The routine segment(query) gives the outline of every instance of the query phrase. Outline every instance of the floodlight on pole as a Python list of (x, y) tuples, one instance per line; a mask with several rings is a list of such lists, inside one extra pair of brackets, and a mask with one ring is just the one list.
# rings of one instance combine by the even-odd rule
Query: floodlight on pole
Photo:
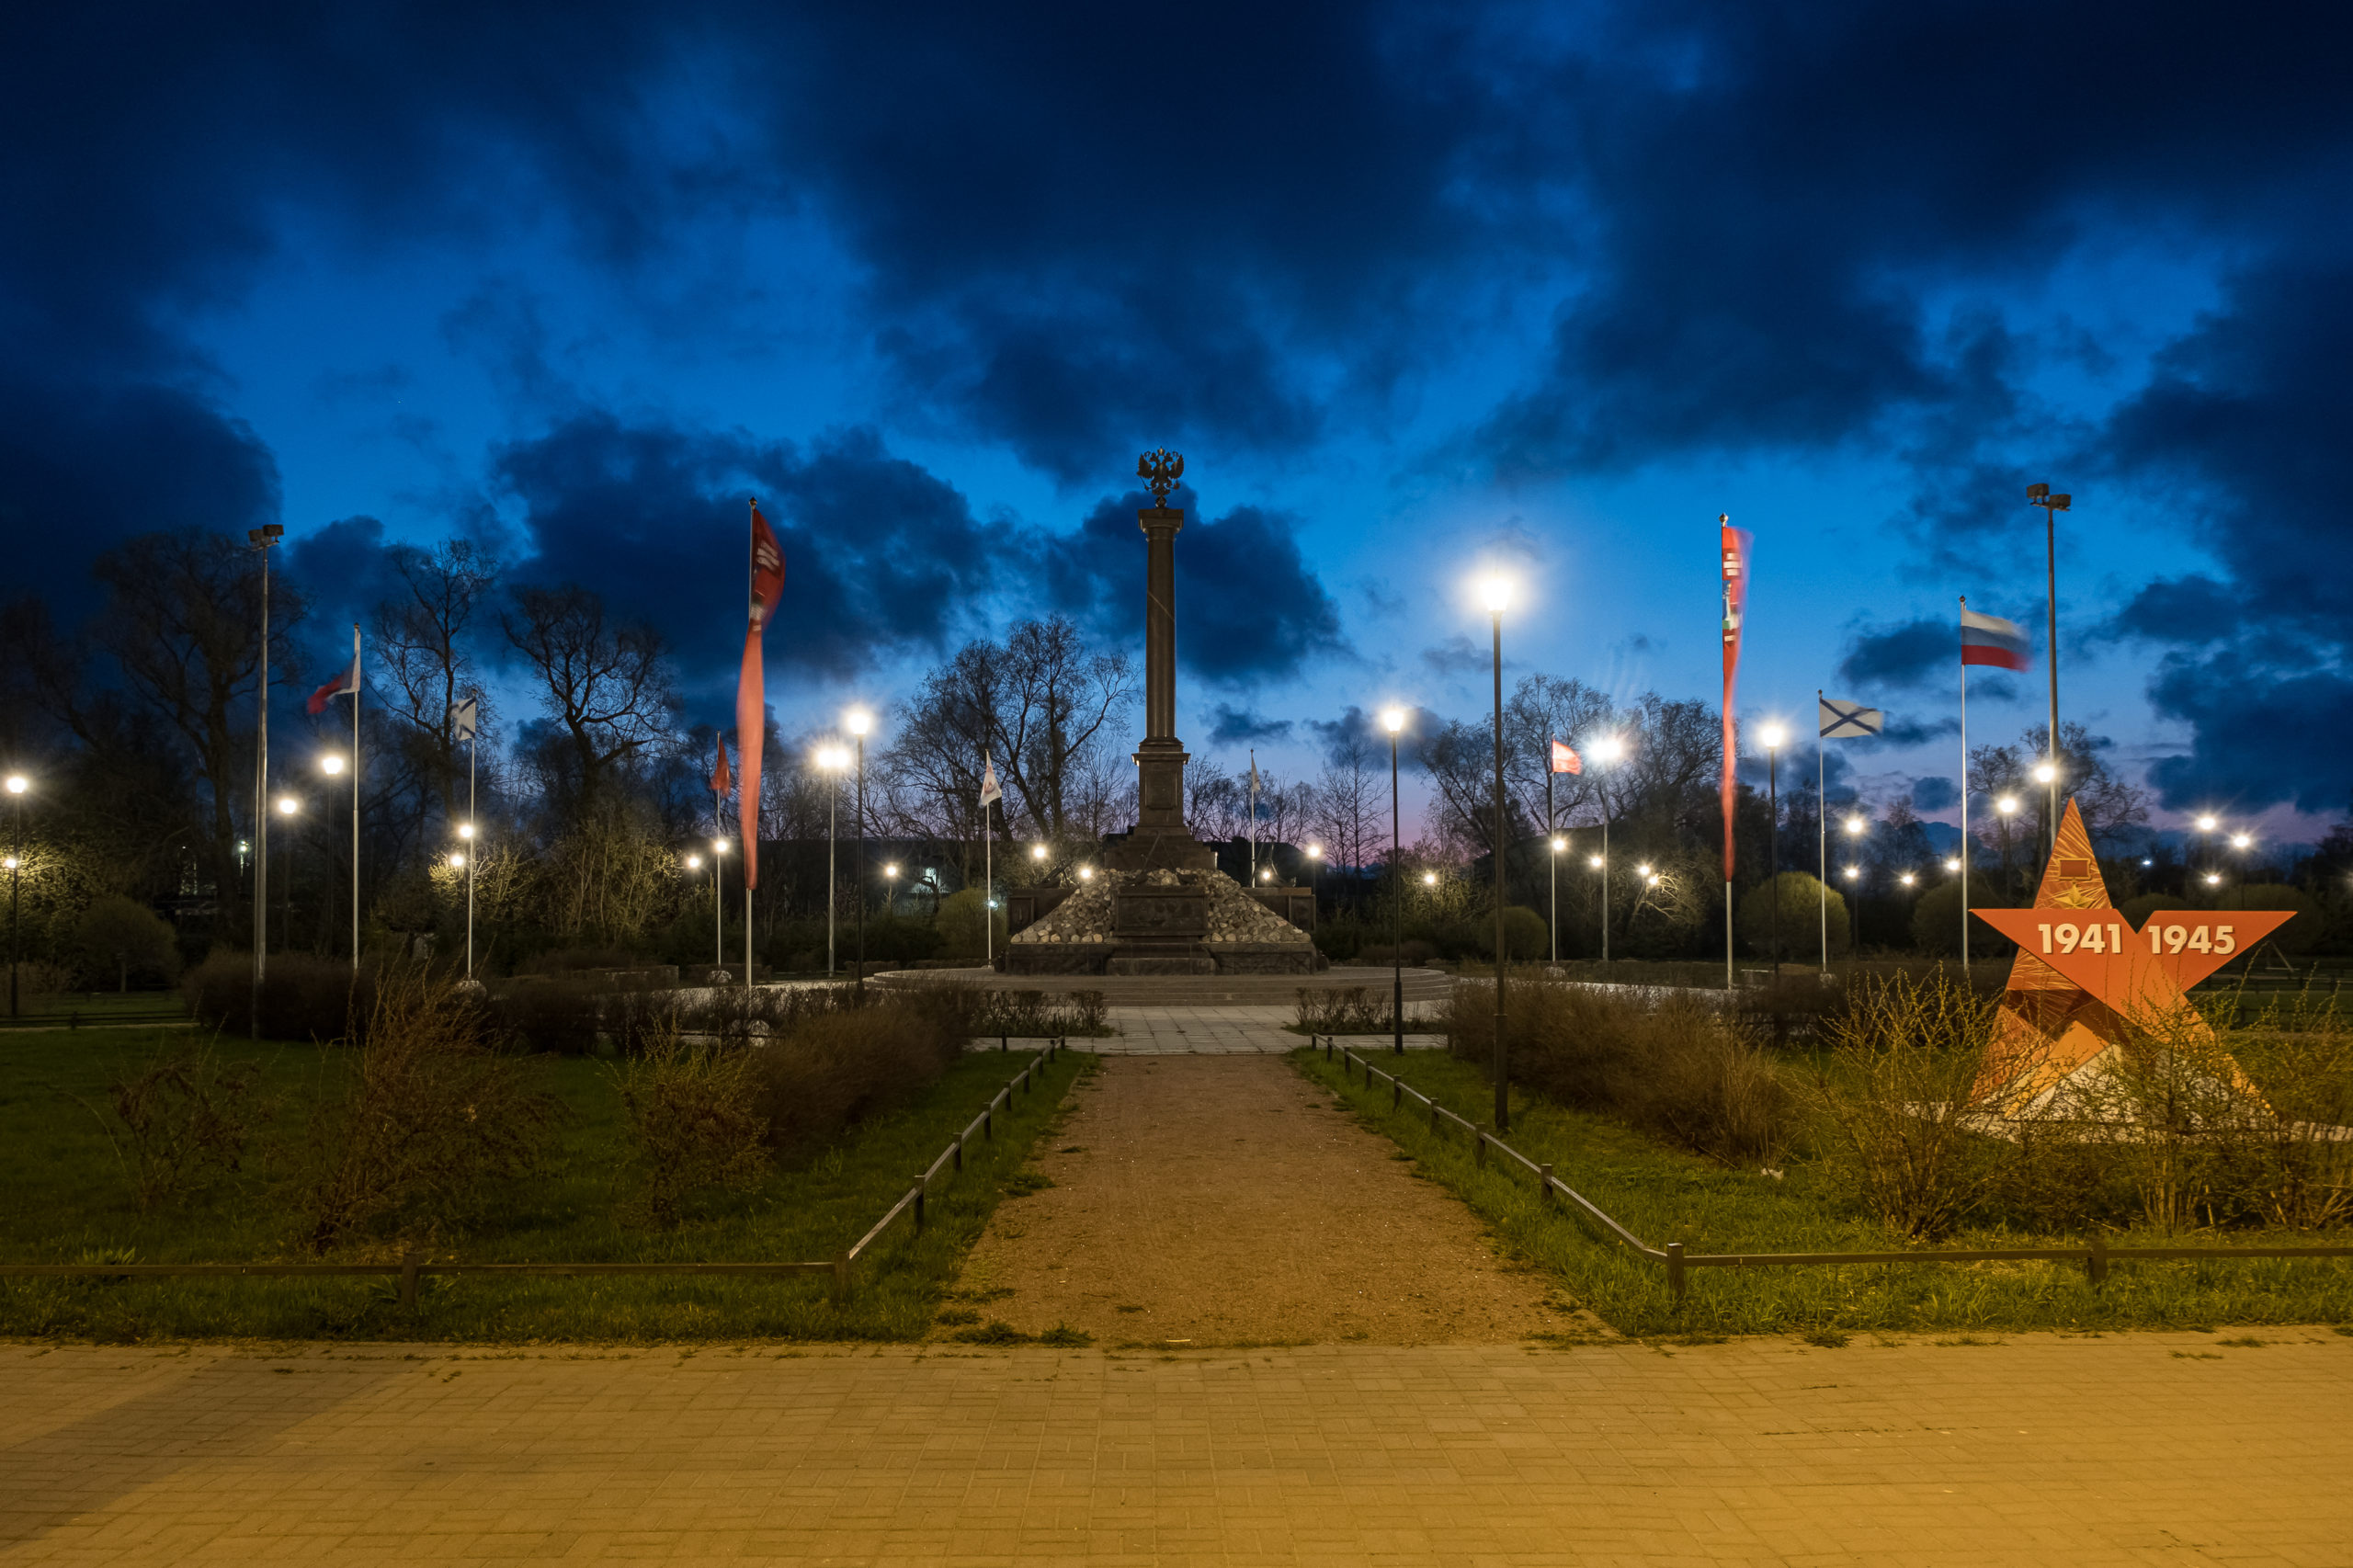
[(1391, 946), (1392, 963), (1392, 1051), (1401, 1057), (1404, 1052), (1402, 926), (1404, 902), (1402, 874), (1402, 824), (1399, 781), (1399, 737), (1407, 718), (1404, 710), (1392, 705), (1381, 710), (1381, 722), (1389, 738), (1392, 767), (1392, 849), (1384, 870), (1392, 881), (1392, 940)]
[(699, 870), (702, 864), (702, 858), (699, 855), (688, 855), (686, 862), (688, 869), (691, 870)]
[(1844, 869), (1844, 877), (1850, 881), (1859, 879), (1860, 875), (1860, 868), (1850, 866)]
[(1426, 871), (1423, 876), (1423, 881), (1426, 885), (1435, 885), (1438, 879), (1435, 872)]
[(1095, 874), (1095, 869), (1091, 866), (1083, 866), (1078, 872), (1083, 881), (1091, 881)]
[(2252, 841), (2251, 835), (2242, 832), (2232, 835), (2230, 842), (2232, 848), (2244, 850), (2251, 846)]
[(1958, 857), (1947, 858), (1944, 863), (1944, 868), (1949, 872), (1958, 872), (1961, 869), (1961, 863)]
[(9, 873), (10, 917), (9, 1017), (19, 1017), (18, 978), (21, 963), (18, 890), (24, 822), (25, 795), (29, 788), (29, 780), (22, 774), (11, 774), (5, 779), (5, 789), (14, 803), (14, 839), (5, 866)]
[(459, 836), (464, 840), (471, 841), (475, 835), (476, 829), (473, 824), (468, 823), (460, 825), (458, 829)]
[(301, 806), (300, 801), (290, 795), (278, 798), (277, 808), (281, 815), (290, 816), (299, 812)]
[(1600, 869), (1604, 864), (1603, 857), (1597, 855), (1588, 856), (1587, 864), (1589, 869), (1597, 870)]
[(344, 771), (345, 760), (341, 754), (330, 753), (320, 757), (319, 764), (322, 772), (331, 777), (338, 776)]
[(2046, 762), (2037, 765), (2033, 770), (2032, 776), (2037, 782), (2047, 784), (2053, 782), (2057, 776), (2055, 767), (2051, 764)]
[(1851, 835), (1859, 835), (1867, 832), (1870, 824), (1867, 818), (1858, 815), (1848, 817), (1845, 824), (1846, 830)]
[(2202, 833), (2211, 833), (2219, 828), (2219, 819), (2211, 814), (2201, 814), (2194, 820), (2197, 830)]
[(2019, 803), (2015, 797), (2005, 795), (1995, 801), (1996, 812), (2005, 816), (2015, 814), (2019, 810)]
[(1915, 881), (1915, 876), (1914, 872), (1906, 871), (1900, 874), (1898, 880), (1901, 884), (1906, 887), (1914, 885)]

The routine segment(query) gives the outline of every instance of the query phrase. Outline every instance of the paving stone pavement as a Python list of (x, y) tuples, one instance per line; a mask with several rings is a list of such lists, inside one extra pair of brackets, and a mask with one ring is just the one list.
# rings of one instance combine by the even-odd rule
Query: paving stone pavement
[(919, 1564), (2343, 1564), (2353, 1561), (2352, 1341), (2319, 1330), (2269, 1331), (2257, 1349), (2188, 1334), (1815, 1349), (1779, 1340), (1683, 1347), (1336, 1346), (1189, 1354), (890, 1347), (473, 1351), (372, 1346), (271, 1356), (255, 1349), (0, 1346), (0, 1560), (9, 1563), (743, 1562)]
[[(1108, 1010), (1109, 1024), (1120, 1032), (1112, 1037), (1073, 1042), (1076, 1047), (1110, 1054), (1285, 1053), (1306, 1043), (1306, 1038), (1286, 1029), (1297, 1016), (1293, 1007), (1233, 1004), (1176, 1006), (1114, 1006)], [(1438, 1049), (1444, 1046), (1442, 1035), (1408, 1033), (1407, 1049)], [(1407, 1008), (1408, 1027), (1415, 1022), (1416, 1008)]]

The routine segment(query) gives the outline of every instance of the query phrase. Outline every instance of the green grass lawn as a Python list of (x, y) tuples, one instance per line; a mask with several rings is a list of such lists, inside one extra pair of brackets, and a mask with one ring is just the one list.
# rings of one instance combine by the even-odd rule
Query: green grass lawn
[[(822, 1275), (748, 1281), (693, 1277), (426, 1278), (416, 1310), (401, 1309), (392, 1281), (382, 1279), (0, 1279), (0, 1334), (125, 1340), (182, 1336), (502, 1341), (669, 1340), (745, 1336), (904, 1339), (923, 1335), (963, 1255), (1010, 1184), (1090, 1057), (1070, 1052), (1040, 1073), (1037, 1089), (997, 1119), (997, 1138), (969, 1150), (964, 1169), (934, 1187), (921, 1235), (903, 1220), (858, 1261), (851, 1298), (837, 1304)], [(223, 1059), (256, 1062), (276, 1109), (239, 1171), (204, 1199), (176, 1210), (143, 1215), (89, 1104), (104, 1108), (109, 1085), (190, 1041), (187, 1031), (114, 1030), (0, 1035), (0, 1256), (12, 1261), (301, 1261), (295, 1198), (307, 1106), (353, 1061), (345, 1051), (223, 1038), (214, 1046)], [(971, 1051), (903, 1111), (863, 1125), (805, 1167), (772, 1172), (754, 1192), (715, 1195), (676, 1231), (632, 1229), (615, 1216), (631, 1194), (620, 1105), (610, 1068), (591, 1059), (546, 1057), (532, 1063), (567, 1108), (555, 1154), (541, 1173), (517, 1185), (494, 1218), (433, 1252), (470, 1261), (813, 1261), (829, 1258), (859, 1237), (1035, 1051)]]
[[(1686, 1304), (1674, 1308), (1662, 1265), (1640, 1257), (1586, 1221), (1540, 1200), (1533, 1178), (1496, 1158), (1483, 1171), (1459, 1128), (1433, 1134), (1426, 1110), (1392, 1110), (1389, 1088), (1344, 1081), (1338, 1062), (1304, 1049), (1290, 1060), (1415, 1159), (1416, 1171), (1457, 1192), (1514, 1251), (1561, 1278), (1568, 1294), (1620, 1332), (1641, 1335), (2204, 1327), (2216, 1324), (2353, 1322), (2353, 1261), (2259, 1259), (2115, 1264), (2106, 1285), (2095, 1290), (2080, 1267), (2043, 1262), (1689, 1270)], [(1871, 1220), (1846, 1212), (1806, 1165), (1791, 1162), (1781, 1180), (1668, 1148), (1619, 1123), (1515, 1091), (1508, 1143), (1555, 1174), (1654, 1247), (1679, 1240), (1692, 1253), (1896, 1249), (1902, 1245)], [(1473, 1065), (1432, 1051), (1375, 1061), (1449, 1109), (1483, 1125), (1493, 1114), (1492, 1082)], [(2084, 1238), (1966, 1232), (1941, 1244), (1952, 1247), (2080, 1244)], [(2234, 1231), (2212, 1244), (2313, 1244), (2345, 1238)], [(2204, 1236), (2159, 1238), (2128, 1233), (2109, 1236), (2109, 1244), (2200, 1244)]]

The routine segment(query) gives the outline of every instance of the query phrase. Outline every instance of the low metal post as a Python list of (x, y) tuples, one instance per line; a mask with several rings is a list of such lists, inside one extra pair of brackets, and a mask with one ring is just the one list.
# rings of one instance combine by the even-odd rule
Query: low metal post
[(2096, 1235), (2092, 1241), (2087, 1257), (2087, 1271), (2089, 1282), (2095, 1288), (2104, 1286), (2109, 1277), (2109, 1258), (2105, 1237)]
[(1475, 1162), (1478, 1168), (1484, 1170), (1487, 1163), (1487, 1155), (1488, 1135), (1482, 1131), (1477, 1136), (1475, 1146), (1476, 1150)]
[(1392, 1110), (1402, 1108), (1403, 1089), (1402, 1080), (1392, 1074), (1391, 1080), (1392, 1086)]
[(1681, 1242), (1670, 1242), (1665, 1245), (1667, 1274), (1673, 1304), (1677, 1310), (1683, 1305), (1686, 1287), (1685, 1278), (1684, 1247)]
[(1438, 1104), (1433, 1100), (1430, 1107), (1430, 1130), (1434, 1135), (1440, 1131), (1440, 1112)]
[(994, 1104), (983, 1112), (983, 1124), (984, 1139), (993, 1141), (993, 1119)]
[(404, 1309), (412, 1310), (417, 1305), (419, 1269), (419, 1257), (414, 1250), (404, 1252), (402, 1259), (400, 1281), (400, 1304)]
[(918, 1177), (914, 1187), (913, 1217), (915, 1225), (919, 1233), (925, 1228), (927, 1177)]
[(847, 1301), (850, 1292), (850, 1271), (851, 1262), (849, 1253), (845, 1250), (836, 1254), (833, 1261), (834, 1299), (837, 1303)]
[(1000, 1050), (1001, 1053), (1008, 1051), (1007, 1037), (1001, 1034), (1000, 1039)]
[(1548, 1164), (1542, 1164), (1538, 1166), (1540, 1187), (1540, 1191), (1543, 1202), (1549, 1207), (1552, 1199), (1553, 1165)]
[(961, 1132), (956, 1136), (953, 1144), (953, 1169), (961, 1172), (963, 1167), (964, 1134)]

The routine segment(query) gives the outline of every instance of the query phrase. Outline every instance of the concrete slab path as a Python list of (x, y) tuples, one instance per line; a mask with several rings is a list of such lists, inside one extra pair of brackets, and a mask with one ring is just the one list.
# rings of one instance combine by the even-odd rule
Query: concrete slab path
[[(1108, 1054), (1282, 1054), (1308, 1043), (1307, 1039), (1286, 1028), (1297, 1017), (1294, 1008), (1236, 1004), (1113, 1007), (1108, 1010), (1109, 1024), (1120, 1032), (1112, 1037), (1074, 1042), (1077, 1047)], [(1407, 1049), (1441, 1049), (1443, 1035), (1410, 1032), (1406, 1038)], [(1408, 1006), (1408, 1028), (1415, 1024), (1415, 1010)]]
[(2187, 1334), (1817, 1350), (1779, 1340), (1686, 1347), (1334, 1346), (1214, 1354), (785, 1347), (483, 1351), (374, 1346), (274, 1355), (259, 1349), (0, 1346), (0, 1562), (53, 1564), (708, 1562), (952, 1565), (1629, 1565), (2343, 1564), (2353, 1558), (2352, 1341), (2314, 1331), (2265, 1331), (2261, 1348)]

